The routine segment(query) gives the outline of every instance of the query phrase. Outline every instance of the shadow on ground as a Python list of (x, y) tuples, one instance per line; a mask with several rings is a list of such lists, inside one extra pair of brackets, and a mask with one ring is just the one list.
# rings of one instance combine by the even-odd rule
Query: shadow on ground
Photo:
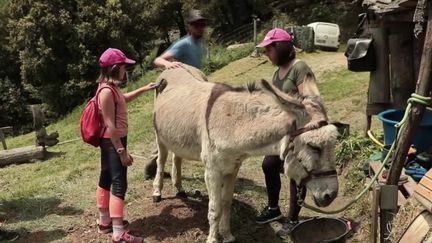
[(38, 242), (50, 242), (58, 240), (64, 238), (67, 234), (65, 231), (61, 230), (42, 231), (28, 232), (24, 229), (18, 229), (20, 230), (15, 230), (20, 233), (20, 237), (16, 240), (12, 242), (15, 242), (19, 243)]
[(84, 211), (68, 206), (62, 206), (62, 202), (60, 199), (53, 197), (46, 198), (22, 198), (14, 199), (6, 201), (0, 201), (0, 219), (3, 219), (10, 223), (12, 222), (32, 220), (45, 217), (45, 216), (53, 214), (60, 215), (73, 215), (82, 214)]
[[(159, 203), (155, 203), (155, 207), (160, 208), (160, 214), (155, 215), (135, 220), (131, 222), (130, 229), (137, 234), (144, 235), (149, 242), (205, 242), (209, 228), (207, 217), (208, 201), (208, 197), (199, 195), (182, 199), (173, 197), (164, 199)], [(274, 231), (270, 225), (259, 225), (255, 223), (254, 219), (257, 213), (255, 209), (248, 204), (242, 202), (234, 199), (231, 211), (231, 221), (232, 233), (237, 238), (236, 242), (284, 242), (276, 236)]]

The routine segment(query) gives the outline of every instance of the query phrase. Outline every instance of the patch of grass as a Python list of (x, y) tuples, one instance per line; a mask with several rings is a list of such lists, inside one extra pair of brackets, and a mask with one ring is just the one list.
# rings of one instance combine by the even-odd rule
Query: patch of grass
[(350, 71), (345, 68), (338, 68), (340, 69), (327, 71), (322, 75), (321, 80), (326, 80), (318, 85), (321, 93), (324, 94), (326, 101), (333, 101), (340, 100), (346, 97), (353, 97), (361, 95), (367, 90), (368, 83), (366, 82), (369, 78), (369, 73), (355, 73)]
[(220, 69), (228, 64), (233, 61), (246, 57), (251, 54), (254, 49), (253, 44), (249, 44), (244, 47), (238, 48), (232, 50), (228, 50), (222, 46), (210, 46), (210, 52), (205, 60), (203, 68), (204, 73), (209, 74), (215, 71)]

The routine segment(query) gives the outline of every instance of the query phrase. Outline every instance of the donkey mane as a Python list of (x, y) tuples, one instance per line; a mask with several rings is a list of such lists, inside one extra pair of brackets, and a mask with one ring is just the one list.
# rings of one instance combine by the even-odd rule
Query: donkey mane
[(216, 86), (218, 86), (218, 89), (223, 90), (224, 92), (228, 91), (235, 92), (246, 92), (253, 93), (257, 91), (262, 91), (261, 87), (254, 81), (250, 81), (252, 82), (247, 82), (246, 84), (239, 86), (232, 86), (228, 84), (222, 83), (216, 83)]

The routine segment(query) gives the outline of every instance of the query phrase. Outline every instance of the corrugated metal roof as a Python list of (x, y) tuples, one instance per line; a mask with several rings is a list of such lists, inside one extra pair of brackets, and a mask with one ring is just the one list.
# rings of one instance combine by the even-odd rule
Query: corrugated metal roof
[(364, 0), (363, 2), (363, 6), (366, 6), (368, 9), (373, 11), (377, 13), (386, 13), (397, 12), (401, 11), (412, 10), (416, 7), (418, 0)]

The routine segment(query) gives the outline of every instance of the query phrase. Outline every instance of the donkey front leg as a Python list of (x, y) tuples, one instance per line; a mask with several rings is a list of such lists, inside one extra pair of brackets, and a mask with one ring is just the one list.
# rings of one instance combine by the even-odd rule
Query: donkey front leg
[(234, 172), (223, 177), (222, 198), (222, 214), (221, 219), (219, 225), (219, 232), (223, 239), (223, 243), (231, 242), (235, 242), (235, 237), (231, 234), (230, 227), (230, 214), (235, 183), (239, 168), (238, 166)]
[(156, 175), (153, 184), (153, 190), (154, 188), (153, 197), (153, 202), (157, 202), (161, 201), (161, 194), (163, 186), (164, 170), (164, 168), (166, 161), (168, 153), (167, 147), (160, 143), (158, 143), (158, 149), (157, 168)]
[(172, 172), (171, 174), (172, 178), (172, 182), (176, 189), (177, 189), (177, 193), (176, 196), (184, 198), (188, 197), (187, 196), (182, 186), (181, 179), (181, 170), (182, 158), (174, 154), (173, 156), (172, 165)]
[(207, 239), (207, 243), (214, 243), (218, 242), (217, 240), (217, 236), (220, 218), (221, 218), (221, 196), (222, 178), (221, 173), (214, 170), (217, 168), (211, 168), (207, 162), (205, 173), (205, 180), (209, 197), (208, 216), (209, 226), (209, 234)]

